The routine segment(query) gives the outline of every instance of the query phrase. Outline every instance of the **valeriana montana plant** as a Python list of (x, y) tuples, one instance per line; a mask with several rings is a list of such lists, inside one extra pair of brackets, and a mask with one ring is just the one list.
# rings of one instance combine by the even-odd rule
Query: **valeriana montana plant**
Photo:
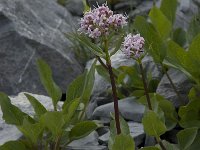
[[(124, 120), (123, 122), (123, 118), (120, 119), (118, 104), (118, 98), (115, 80), (116, 76), (113, 71), (112, 65), (110, 57), (117, 52), (120, 48), (123, 38), (123, 34), (120, 34), (123, 28), (123, 27), (127, 25), (127, 17), (121, 14), (114, 14), (112, 10), (110, 10), (106, 3), (102, 5), (97, 7), (86, 12), (83, 17), (80, 21), (80, 27), (77, 32), (79, 33), (68, 35), (78, 41), (92, 51), (96, 55), (97, 59), (104, 68), (109, 74), (110, 81), (112, 89), (112, 93), (114, 101), (114, 116), (113, 114), (114, 123), (111, 127), (112, 132), (112, 136), (110, 137), (109, 148), (112, 149), (117, 149), (114, 147), (118, 147), (120, 143), (117, 141), (121, 140), (121, 146), (127, 146), (134, 150), (134, 142), (130, 136), (128, 131), (129, 129), (125, 132), (121, 125), (126, 124), (125, 126), (128, 127), (128, 126)], [(114, 43), (114, 47), (113, 44), (112, 46), (114, 37), (118, 37), (117, 42)], [(128, 139), (129, 146), (126, 144)]]
[[(96, 55), (101, 57), (106, 60), (106, 64), (105, 65), (101, 59), (102, 58), (98, 58), (99, 62), (104, 66), (105, 66), (109, 73), (111, 82), (113, 95), (114, 103), (115, 117), (117, 132), (117, 134), (120, 134), (121, 132), (119, 117), (118, 99), (117, 94), (115, 80), (113, 70), (111, 64), (109, 49), (110, 42), (109, 39), (113, 31), (116, 31), (126, 25), (127, 25), (126, 17), (121, 14), (114, 14), (112, 10), (110, 10), (106, 3), (101, 6), (98, 6), (98, 7), (85, 13), (83, 18), (82, 18), (80, 22), (80, 26), (81, 26), (78, 31), (84, 34), (93, 39), (99, 39), (102, 43), (101, 47), (97, 47), (93, 45), (92, 49), (96, 54)], [(101, 53), (99, 56), (96, 52)], [(96, 50), (98, 50), (99, 48), (100, 52)]]
[[(145, 77), (145, 73), (142, 64), (142, 60), (146, 53), (145, 53), (144, 49), (145, 39), (138, 34), (135, 35), (129, 34), (125, 37), (122, 47), (122, 50), (123, 52), (128, 58), (133, 59), (139, 64), (140, 69), (145, 93), (148, 109), (146, 112), (145, 116), (143, 118), (142, 122), (144, 126), (146, 133), (152, 136), (156, 136), (155, 137), (162, 150), (166, 150), (166, 149), (159, 136), (164, 133), (165, 133), (167, 129), (166, 128), (164, 124), (159, 118), (157, 114), (154, 112), (150, 97), (148, 90), (147, 82)], [(158, 128), (156, 129), (151, 129), (156, 130), (152, 132), (149, 128), (150, 128), (154, 125)]]
[[(94, 79), (94, 68), (96, 61), (95, 61), (90, 69), (86, 71), (71, 83), (67, 91), (67, 95), (66, 100), (63, 105), (61, 103), (62, 109), (58, 107), (58, 103), (62, 95), (61, 89), (57, 85), (53, 80), (52, 75), (51, 69), (45, 61), (39, 59), (37, 63), (38, 69), (40, 76), (41, 81), (47, 92), (52, 99), (52, 103), (54, 110), (47, 110), (36, 98), (29, 94), (25, 94), (25, 95), (32, 106), (34, 110), (34, 116), (31, 116), (23, 112), (16, 106), (12, 105), (11, 101), (7, 95), (1, 92), (0, 93), (0, 103), (1, 109), (3, 113), (3, 118), (7, 124), (15, 125), (19, 131), (23, 134), (24, 138), (14, 141), (9, 141), (4, 144), (0, 147), (1, 150), (14, 150), (12, 149), (21, 150), (41, 150), (45, 149), (52, 150), (59, 150), (64, 148), (73, 141), (88, 135), (98, 127), (95, 122), (91, 121), (83, 121), (78, 116), (83, 113), (85, 109), (80, 107), (83, 105), (86, 106), (90, 96), (93, 87)], [(88, 82), (88, 78), (90, 78), (90, 82)]]

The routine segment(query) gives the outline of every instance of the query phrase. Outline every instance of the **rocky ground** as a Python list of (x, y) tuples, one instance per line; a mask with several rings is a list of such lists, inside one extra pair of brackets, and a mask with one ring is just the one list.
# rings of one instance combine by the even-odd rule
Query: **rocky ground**
[[(0, 3), (0, 76), (0, 90), (10, 95), (18, 95), (16, 96), (10, 96), (12, 103), (17, 106), (23, 111), (31, 115), (33, 112), (32, 108), (25, 97), (22, 92), (24, 91), (32, 93), (43, 94), (39, 95), (32, 94), (48, 109), (52, 109), (50, 97), (42, 96), (46, 94), (40, 82), (35, 63), (37, 58), (44, 58), (52, 68), (55, 81), (62, 89), (64, 93), (68, 84), (79, 74), (83, 71), (84, 67), (80, 64), (70, 46), (69, 41), (65, 38), (65, 33), (73, 30), (74, 24), (77, 24), (76, 19), (81, 17), (83, 12), (81, 0), (70, 0), (65, 7), (58, 5), (55, 0), (36, 0), (32, 1), (18, 0), (1, 0)], [(67, 148), (73, 150), (106, 150), (110, 131), (107, 125), (110, 119), (110, 112), (113, 112), (113, 104), (111, 94), (106, 90), (111, 87), (108, 82), (97, 73), (95, 75), (95, 84), (89, 105), (86, 114), (89, 119), (101, 120), (106, 125), (82, 139), (72, 142)], [(141, 121), (144, 111), (144, 106), (137, 103), (134, 97), (132, 97), (120, 100), (119, 105), (120, 113), (128, 122), (132, 137), (135, 138), (136, 146), (143, 145), (147, 146), (156, 144), (153, 138), (145, 135)], [(160, 71), (159, 67), (155, 65), (150, 57), (146, 57), (143, 61), (144, 69), (150, 69), (153, 77), (161, 80), (156, 91), (159, 94), (170, 100), (176, 107), (180, 106), (178, 99), (165, 75)], [(200, 4), (200, 0), (187, 1), (189, 0), (182, 0), (178, 8), (176, 23), (176, 27), (188, 28), (188, 22), (197, 11)], [(139, 14), (144, 14), (148, 12), (152, 6), (153, 2), (149, 0), (140, 1), (140, 0), (131, 1), (121, 1), (112, 7), (117, 11), (127, 10), (128, 7), (132, 6), (131, 10), (126, 13), (132, 18)], [(185, 101), (187, 101), (187, 94), (192, 85), (187, 77), (178, 71), (171, 68), (168, 72)], [(0, 145), (9, 140), (14, 140), (21, 137), (21, 133), (13, 126), (5, 124), (2, 118), (2, 114), (0, 110)], [(118, 67), (123, 65), (132, 66), (134, 62), (122, 58), (121, 54), (117, 53), (112, 59), (113, 67)], [(165, 136), (171, 140), (177, 140), (172, 138), (177, 131), (172, 131)], [(95, 5), (94, 0), (89, 0), (90, 5)], [(98, 2), (102, 4), (102, 0)], [(156, 4), (159, 5), (159, 0)]]

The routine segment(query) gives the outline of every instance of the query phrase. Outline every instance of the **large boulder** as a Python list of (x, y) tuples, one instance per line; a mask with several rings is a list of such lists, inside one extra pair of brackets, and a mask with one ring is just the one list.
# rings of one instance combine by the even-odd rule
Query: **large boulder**
[[(2, 118), (3, 114), (2, 115), (1, 106), (0, 108), (0, 145), (1, 145), (6, 142), (12, 140), (16, 140), (23, 136), (22, 135), (20, 131), (13, 125), (10, 125), (6, 124)], [(24, 112), (32, 116), (34, 115), (34, 111), (33, 108), (29, 102), (24, 94), (25, 93), (20, 93), (16, 96), (14, 96), (10, 97), (11, 103), (19, 108)], [(48, 96), (39, 95), (28, 93), (29, 94), (33, 96), (49, 110), (53, 110), (53, 106), (52, 103), (51, 98), (47, 97)], [(59, 102), (61, 107), (61, 103), (63, 102)]]
[(44, 58), (53, 70), (53, 75), (56, 82), (65, 92), (67, 86), (76, 76), (82, 72), (82, 67), (75, 58), (74, 53), (70, 47), (69, 43), (64, 34), (72, 30), (73, 22), (70, 13), (63, 7), (57, 4), (55, 0), (0, 0), (0, 57), (1, 61), (0, 66), (0, 91), (6, 92), (10, 95), (16, 94), (22, 91), (27, 91), (40, 94), (46, 94), (40, 82), (36, 67), (36, 62), (37, 58)]

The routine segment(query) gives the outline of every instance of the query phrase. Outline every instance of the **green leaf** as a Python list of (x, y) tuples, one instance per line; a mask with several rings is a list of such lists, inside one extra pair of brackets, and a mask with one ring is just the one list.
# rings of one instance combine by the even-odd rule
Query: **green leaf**
[(178, 3), (177, 0), (162, 0), (161, 6), (160, 9), (163, 13), (168, 19), (173, 24), (174, 21), (176, 16), (176, 11)]
[(196, 37), (200, 32), (200, 14), (198, 14), (194, 16), (189, 25), (189, 27), (187, 31), (187, 35), (189, 43), (191, 43), (193, 41), (194, 37)]
[(174, 30), (173, 35), (173, 40), (178, 44), (183, 47), (186, 43), (186, 33), (182, 28), (178, 28)]
[(66, 36), (78, 41), (83, 45), (86, 47), (97, 56), (102, 57), (106, 56), (105, 55), (102, 49), (97, 45), (91, 42), (91, 40), (87, 37), (78, 33), (70, 33), (72, 34), (67, 34)]
[(168, 38), (172, 29), (172, 27), (171, 23), (159, 9), (155, 7), (153, 7), (150, 12), (149, 15), (150, 18), (154, 26), (157, 30), (162, 38), (163, 39), (164, 39)]
[(0, 150), (28, 150), (26, 147), (22, 142), (18, 141), (9, 141), (5, 143), (1, 146), (0, 145)]
[(81, 98), (84, 105), (87, 106), (88, 103), (90, 99), (90, 97), (92, 93), (93, 88), (95, 79), (95, 69), (97, 60), (94, 60), (91, 66), (88, 70), (87, 76), (86, 76), (85, 80), (84, 87)]
[(101, 76), (109, 82), (110, 82), (110, 77), (107, 69), (105, 68), (101, 65), (97, 65), (96, 68), (97, 71), (100, 76)]
[(66, 0), (57, 0), (57, 3), (63, 6), (65, 6), (66, 2)]
[(144, 17), (139, 16), (135, 18), (134, 26), (143, 37), (144, 37), (145, 41), (145, 47), (148, 51), (148, 52), (153, 58), (156, 63), (161, 63), (165, 57), (166, 53), (166, 46), (162, 39), (158, 33), (154, 28), (152, 24), (148, 23)]
[(189, 65), (187, 64), (192, 64), (191, 59), (186, 55), (188, 55), (186, 51), (181, 47), (173, 41), (169, 41), (168, 44), (167, 57), (165, 58), (167, 61), (167, 65), (171, 65), (170, 66), (175, 68), (178, 69), (184, 73), (191, 79), (195, 80), (195, 79), (192, 75), (194, 71), (194, 68), (193, 71), (191, 69)]
[(199, 128), (189, 128), (185, 129), (181, 131), (177, 134), (178, 141), (180, 149), (181, 150), (185, 150), (190, 147), (190, 146), (194, 141), (196, 137), (198, 129)]
[(85, 81), (85, 78), (87, 74), (87, 72), (83, 72), (85, 73), (80, 75), (69, 84), (66, 94), (66, 101), (64, 103), (63, 108), (64, 110), (66, 106), (67, 108), (68, 103), (69, 105), (71, 101), (77, 98), (81, 97), (82, 94)]
[(33, 123), (35, 121), (27, 114), (23, 112), (17, 107), (11, 104), (11, 102), (8, 96), (5, 94), (1, 92), (0, 93), (0, 103), (1, 109), (3, 113), (3, 118), (7, 124), (22, 125), (23, 123), (23, 119), (28, 116), (30, 121), (31, 119)]
[(72, 118), (75, 114), (75, 113), (79, 106), (80, 102), (80, 98), (78, 98), (74, 100), (69, 104), (68, 103), (67, 107), (65, 107), (62, 111), (65, 116), (65, 126), (68, 126), (69, 125)]
[(170, 130), (174, 128), (177, 124), (178, 120), (178, 119), (177, 115), (178, 116), (173, 105), (170, 101), (164, 100), (159, 102), (159, 106), (162, 110), (164, 112), (165, 120), (165, 124), (168, 130)]
[(157, 138), (161, 135), (165, 133), (167, 130), (167, 129), (164, 123), (161, 121), (156, 113), (150, 110), (144, 115), (144, 116), (142, 120), (142, 121), (144, 128), (145, 131), (148, 135), (157, 137)]
[(62, 91), (61, 90), (56, 84), (53, 80), (52, 76), (52, 72), (51, 69), (45, 61), (41, 59), (38, 59), (37, 64), (38, 69), (40, 77), (40, 79), (48, 94), (52, 99), (54, 107), (54, 110), (56, 110), (57, 103), (60, 99), (62, 95)]
[[(159, 107), (159, 102), (157, 98), (156, 99), (156, 94), (155, 93), (153, 94), (149, 94), (150, 96), (151, 103), (153, 111), (157, 114), (158, 118), (164, 123), (165, 123), (165, 118), (163, 110)], [(146, 110), (148, 111), (149, 107), (148, 109), (148, 105), (145, 94), (144, 96), (142, 96), (139, 100), (139, 102), (146, 106)]]
[[(200, 48), (200, 34), (198, 34), (193, 40), (189, 48), (188, 55), (188, 56), (192, 61), (194, 67), (198, 67), (200, 64), (199, 60), (200, 58), (200, 52), (199, 54)], [(199, 78), (200, 72), (198, 72), (198, 74), (196, 78)], [(193, 67), (192, 69), (194, 69)]]
[[(169, 143), (168, 141), (164, 140), (162, 140), (162, 142), (166, 149), (167, 147), (167, 150), (181, 150), (177, 147), (179, 146), (176, 144)], [(157, 147), (161, 150), (162, 150), (162, 149), (159, 144), (156, 144)]]
[(200, 108), (200, 103), (199, 99), (191, 101), (185, 106), (181, 106), (178, 113), (180, 118), (179, 125), (180, 123), (181, 127), (185, 128), (196, 127), (200, 128), (200, 120), (199, 116)]
[(145, 94), (144, 90), (134, 90), (131, 94), (131, 96), (138, 97), (138, 98), (144, 96), (144, 92)]
[(73, 100), (79, 98), (81, 103), (85, 104), (84, 105), (85, 108), (89, 102), (93, 87), (95, 78), (95, 73), (96, 59), (91, 66), (91, 68), (90, 69), (85, 71), (84, 74), (83, 74), (79, 76), (71, 83), (70, 84), (67, 90), (66, 100), (62, 108), (65, 109), (66, 109), (71, 102)]
[(65, 118), (62, 112), (58, 112), (57, 111), (53, 112), (47, 112), (41, 116), (40, 120), (41, 124), (50, 130), (55, 137), (60, 135), (62, 132), (63, 131), (62, 128), (64, 126), (65, 122)]
[[(115, 120), (112, 120), (110, 123), (110, 136), (108, 144), (109, 148), (110, 149), (111, 149), (114, 143), (115, 137), (117, 136), (117, 132), (116, 127)], [(120, 120), (121, 134), (125, 135), (129, 135), (130, 133), (129, 127), (127, 122), (125, 121), (123, 117), (120, 116)]]
[(197, 100), (200, 98), (199, 94), (200, 92), (200, 87), (198, 86), (193, 86), (190, 90), (189, 95), (188, 93), (188, 97), (190, 101)]
[(70, 142), (71, 141), (76, 140), (84, 137), (88, 135), (93, 131), (97, 129), (98, 126), (94, 123), (96, 122), (90, 121), (85, 121), (81, 122), (77, 124), (73, 127), (69, 133)]
[(129, 88), (132, 87), (138, 89), (143, 89), (143, 84), (140, 76), (140, 72), (138, 70), (136, 65), (132, 66), (121, 66), (117, 69), (121, 72), (119, 73), (118, 74), (118, 83), (122, 84), (126, 84), (124, 86), (126, 85), (127, 87), (125, 88)]
[(47, 112), (46, 108), (34, 97), (30, 95), (25, 93), (24, 95), (25, 95), (33, 107), (37, 117), (39, 118), (40, 116)]
[(135, 144), (133, 139), (130, 135), (126, 135), (120, 134), (121, 135), (117, 135), (114, 142), (112, 149), (113, 150), (135, 150)]
[(175, 109), (174, 105), (168, 100), (167, 100), (163, 97), (157, 94), (154, 94), (154, 98), (157, 102), (158, 100), (158, 105), (164, 113), (165, 120), (165, 124), (168, 130), (170, 130), (174, 128), (177, 124), (178, 120), (178, 116)]
[(114, 55), (120, 48), (124, 39), (124, 35), (125, 34), (121, 35), (115, 43), (115, 47), (113, 51), (111, 51), (110, 56)]
[(195, 150), (199, 149), (200, 145), (200, 130), (198, 130), (198, 132), (196, 136), (196, 137), (193, 142), (187, 150)]
[(35, 123), (33, 124), (29, 122), (27, 118), (24, 118), (23, 124), (20, 126), (18, 126), (18, 129), (22, 132), (24, 136), (31, 140), (32, 143), (37, 144), (38, 141), (41, 136), (44, 129), (44, 127), (39, 123)]
[(148, 146), (150, 147), (144, 147), (139, 150), (161, 150), (159, 148), (152, 146)]
[(86, 0), (82, 0), (84, 7), (84, 12), (86, 12), (90, 10), (90, 8), (87, 4)]
[[(163, 121), (163, 124), (164, 122), (168, 131), (174, 128), (177, 124), (178, 120), (178, 116), (176, 112), (175, 108), (172, 103), (161, 96), (157, 94), (153, 93), (155, 94), (150, 94), (151, 103), (153, 107), (153, 111), (157, 114), (161, 121)], [(148, 105), (146, 99), (146, 97), (144, 96), (139, 99), (139, 102), (143, 104), (147, 107)]]
[(195, 69), (193, 68), (198, 68), (200, 64), (199, 59), (200, 59), (200, 55), (199, 51), (200, 47), (200, 34), (198, 34), (194, 39), (191, 45), (190, 46), (188, 51), (186, 51), (177, 44), (175, 42), (171, 41), (168, 42), (168, 51), (166, 59), (168, 61), (168, 65), (173, 64), (170, 66), (175, 67), (186, 74), (189, 78), (193, 80), (199, 84), (200, 82), (200, 71), (199, 69)]
[[(120, 116), (120, 120), (121, 134), (128, 135), (130, 134), (130, 132), (128, 124), (124, 119), (124, 118)], [(113, 138), (114, 139), (117, 134), (116, 126), (115, 121), (116, 120), (112, 120), (110, 124), (111, 124), (110, 127), (111, 134), (111, 138)]]

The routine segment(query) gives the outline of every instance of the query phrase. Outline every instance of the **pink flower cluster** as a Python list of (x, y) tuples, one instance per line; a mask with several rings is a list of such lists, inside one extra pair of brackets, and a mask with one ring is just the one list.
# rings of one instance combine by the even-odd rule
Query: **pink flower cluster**
[(145, 42), (144, 38), (139, 35), (141, 34), (131, 35), (133, 34), (128, 34), (125, 38), (125, 39), (123, 43), (123, 53), (129, 58), (133, 56), (133, 57), (137, 59), (138, 58), (144, 53), (143, 47)]
[(121, 14), (113, 14), (113, 10), (112, 12), (107, 5), (108, 4), (103, 4), (102, 6), (98, 6), (98, 8), (96, 8), (85, 13), (83, 18), (82, 18), (80, 22), (81, 28), (80, 26), (79, 31), (84, 33), (88, 35), (89, 37), (93, 38), (97, 38), (101, 36), (109, 35), (110, 31), (110, 29), (114, 29), (114, 30), (127, 24), (127, 20), (126, 22), (127, 17), (126, 17)]

